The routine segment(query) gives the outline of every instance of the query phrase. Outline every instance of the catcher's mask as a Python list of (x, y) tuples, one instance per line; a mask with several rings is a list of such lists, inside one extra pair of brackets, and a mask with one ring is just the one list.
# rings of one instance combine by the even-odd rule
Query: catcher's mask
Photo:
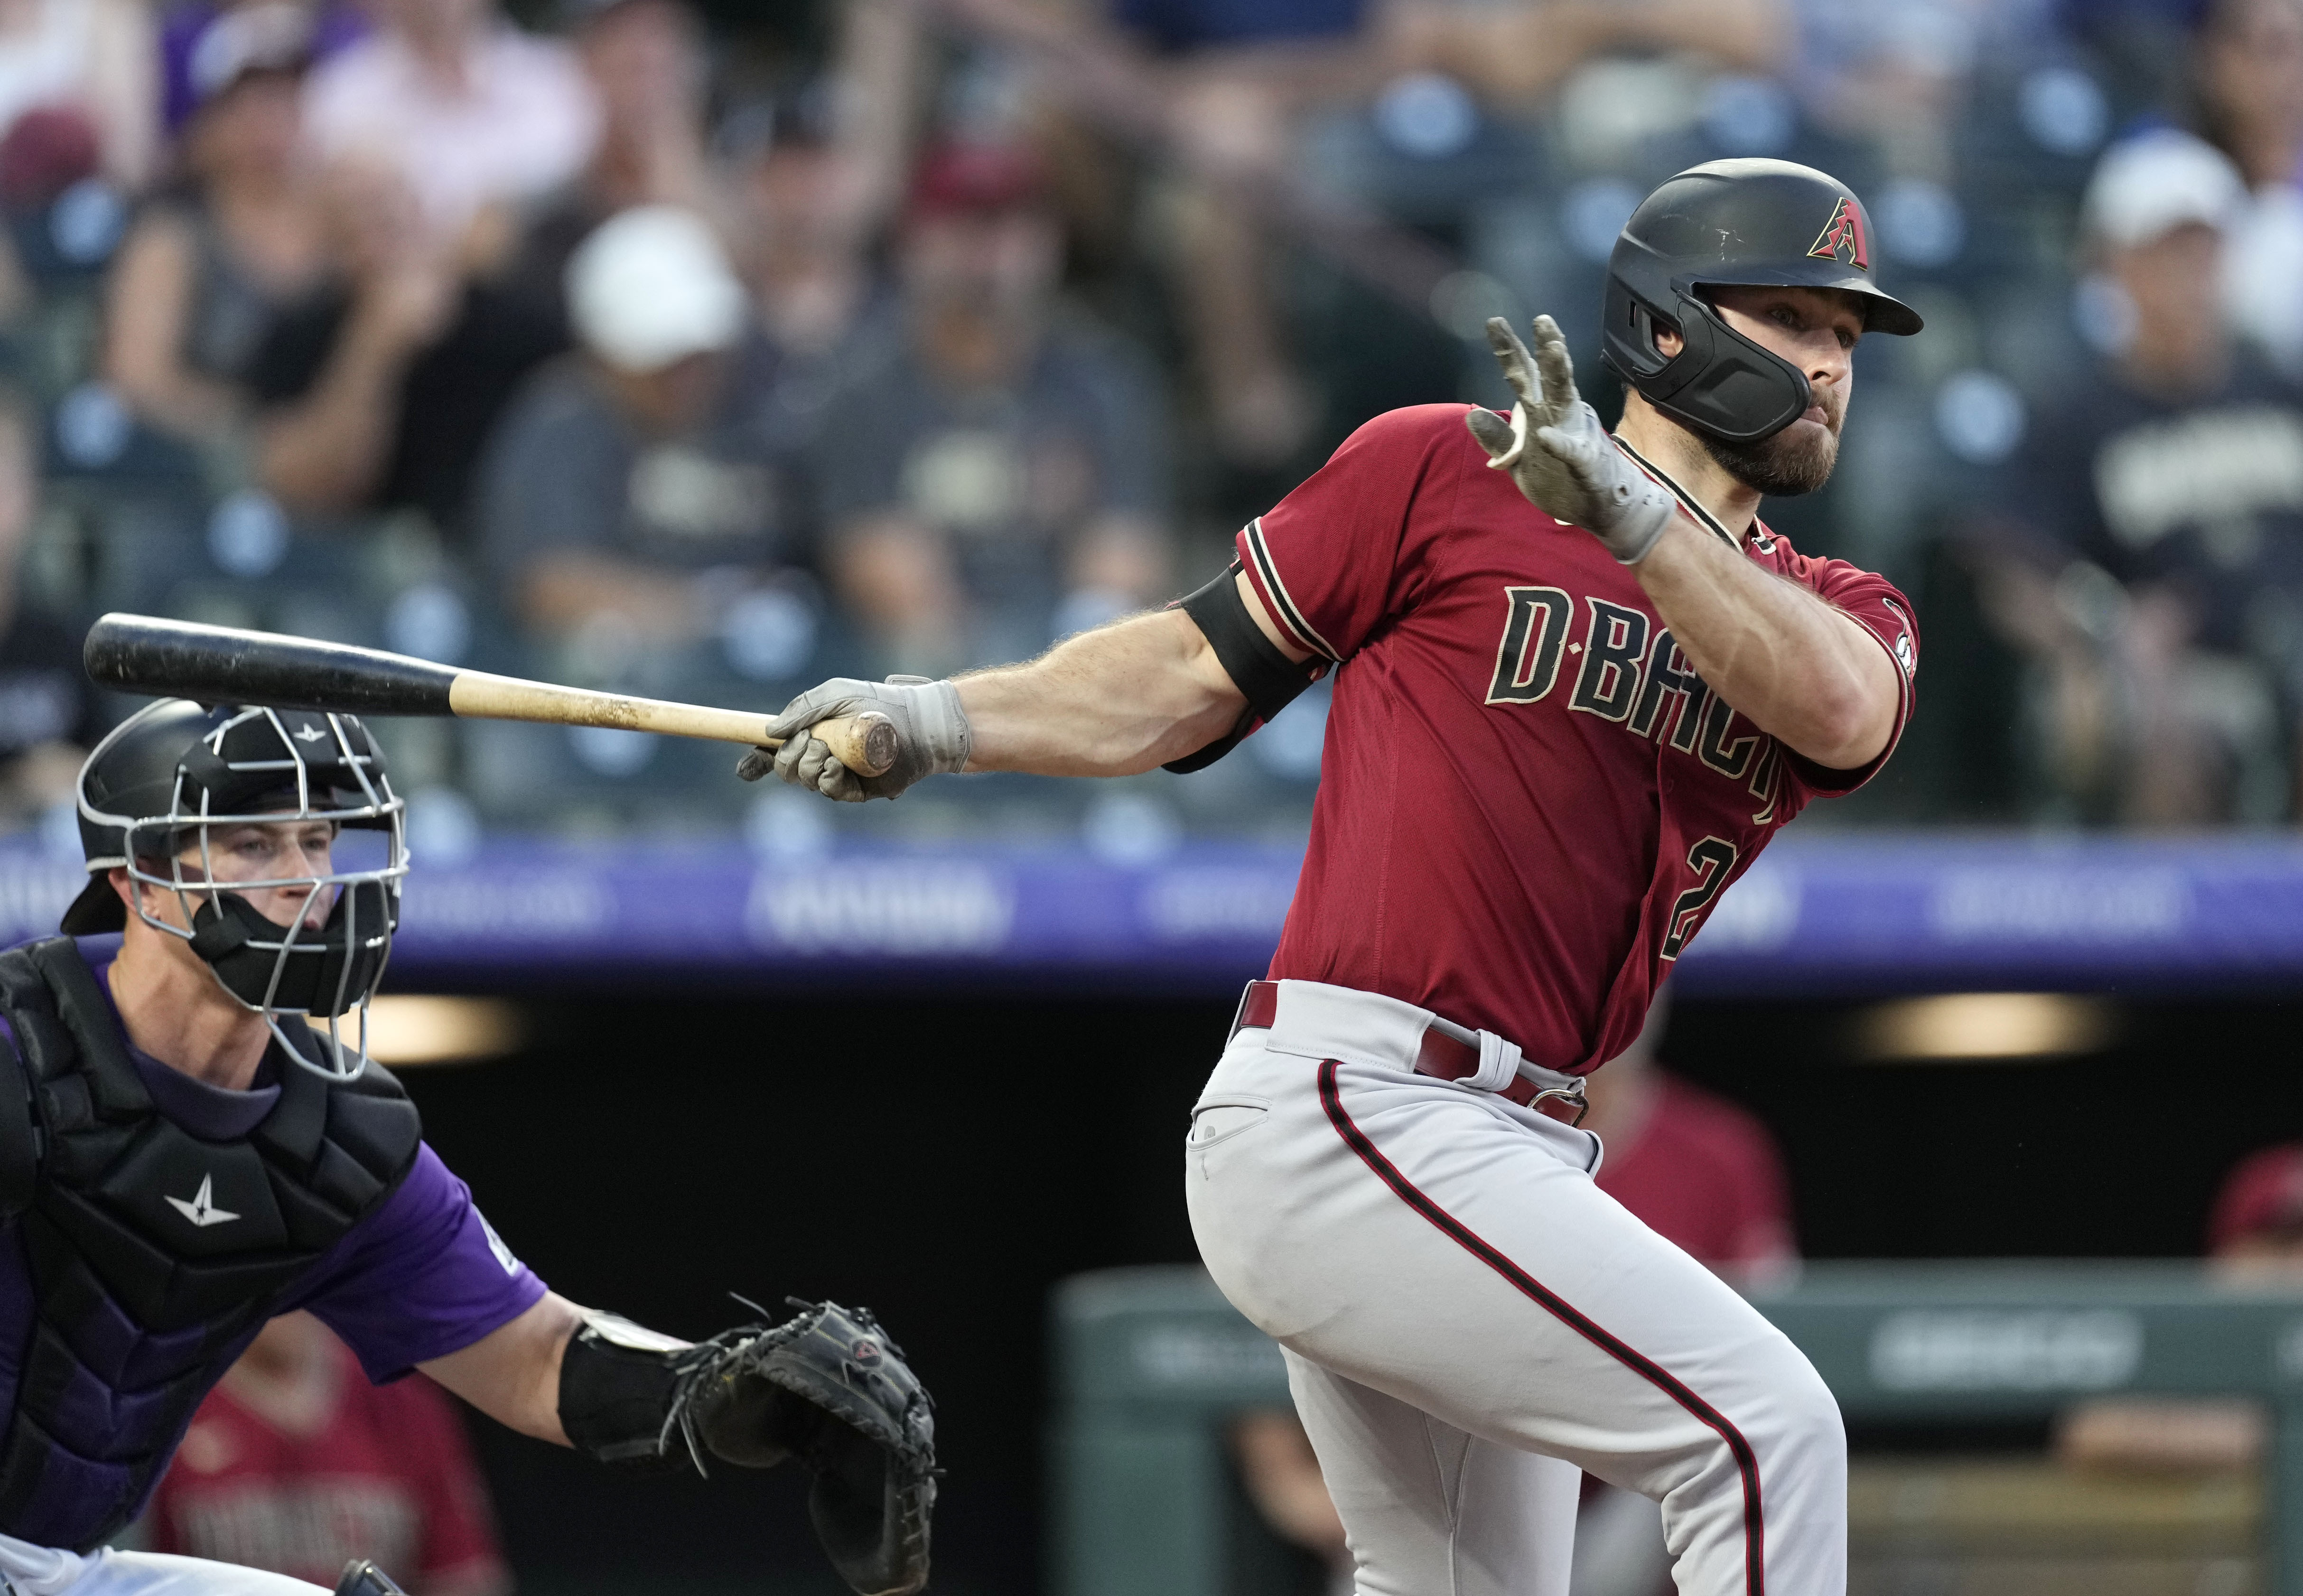
[[(1877, 258), (1868, 215), (1851, 189), (1819, 170), (1776, 159), (1735, 158), (1707, 162), (1668, 179), (1643, 201), (1620, 234), (1611, 255), (1603, 306), (1604, 362), (1665, 416), (1699, 433), (1730, 443), (1756, 443), (1790, 426), (1812, 402), (1807, 376), (1797, 367), (1733, 329), (1700, 293), (1727, 284), (1845, 291), (1863, 301), (1867, 330), (1905, 336), (1922, 330), (1921, 317), (1876, 285)], [(1658, 323), (1678, 330), (1684, 345), (1675, 356), (1663, 356), (1654, 339)]]
[[(407, 864), (402, 802), (392, 791), (380, 751), (356, 716), (249, 706), (207, 707), (183, 700), (161, 700), (133, 715), (98, 743), (80, 773), (77, 806), (90, 882), (64, 915), (61, 929), (76, 935), (122, 929), (127, 911), (107, 877), (114, 867), (129, 872), (138, 918), (153, 929), (185, 941), (232, 999), (263, 1016), (285, 1051), (300, 1063), (333, 1078), (357, 1076), (367, 1065), (367, 1009), (386, 967)], [(232, 879), (228, 864), (220, 876), (213, 838), (232, 827), (287, 828), (316, 823), (376, 834), (365, 858), (346, 862), (333, 849), (325, 869)], [(279, 1024), (283, 1013), (326, 1018), (326, 1036), (319, 1042), (325, 1056), (309, 1058)], [(182, 924), (157, 916), (147, 904), (147, 886), (172, 894)], [(284, 925), (249, 901), (258, 892), (289, 911)], [(358, 1046), (348, 1047), (339, 1018), (359, 1011)]]

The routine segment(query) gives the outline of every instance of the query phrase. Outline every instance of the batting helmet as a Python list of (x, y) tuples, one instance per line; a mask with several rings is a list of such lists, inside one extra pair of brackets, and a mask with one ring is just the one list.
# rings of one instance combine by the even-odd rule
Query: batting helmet
[[(1731, 328), (1697, 291), (1717, 285), (1796, 286), (1844, 291), (1863, 297), (1868, 329), (1904, 336), (1922, 330), (1921, 317), (1875, 285), (1877, 258), (1868, 215), (1851, 189), (1820, 171), (1777, 159), (1736, 158), (1708, 162), (1667, 179), (1637, 208), (1612, 250), (1604, 303), (1603, 358), (1607, 366), (1666, 416), (1694, 430), (1729, 443), (1756, 442), (1781, 430), (1805, 411), (1812, 399), (1803, 371)], [(1654, 342), (1658, 323), (1676, 328), (1684, 342), (1680, 353), (1666, 359)]]
[[(107, 878), (112, 868), (125, 868), (139, 889), (131, 894), (139, 920), (189, 944), (234, 1000), (262, 1013), (291, 1055), (327, 1075), (349, 1077), (366, 1066), (365, 1009), (382, 976), (399, 910), (401, 881), (407, 870), (402, 802), (392, 790), (381, 753), (356, 716), (248, 706), (208, 706), (171, 698), (148, 705), (101, 740), (80, 769), (77, 798), (84, 853), (92, 880), (63, 916), (61, 930), (75, 935), (122, 929), (128, 910)], [(214, 827), (314, 822), (384, 832), (380, 864), (243, 881), (217, 876), (208, 839)], [(326, 1018), (325, 1059), (308, 1059), (278, 1025), (282, 1013)], [(242, 893), (249, 891), (302, 894), (297, 911), (285, 926), (265, 916)], [(146, 906), (145, 886), (159, 887), (175, 897), (181, 923), (163, 918)], [(336, 1019), (357, 1008), (363, 1015), (359, 1046), (347, 1053)], [(327, 904), (326, 918), (316, 929), (306, 922), (316, 903)], [(226, 880), (235, 891), (211, 888)]]

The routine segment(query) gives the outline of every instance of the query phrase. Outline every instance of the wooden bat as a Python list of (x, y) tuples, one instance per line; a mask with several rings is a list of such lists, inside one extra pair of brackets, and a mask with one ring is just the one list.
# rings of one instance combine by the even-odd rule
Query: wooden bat
[[(613, 728), (772, 747), (782, 745), (765, 732), (771, 718), (755, 713), (642, 698), (464, 670), (388, 652), (288, 636), (113, 612), (94, 622), (84, 643), (83, 662), (92, 680), (114, 688), (212, 704), (232, 703), (363, 714), (460, 717)], [(885, 773), (900, 753), (897, 728), (884, 713), (871, 711), (818, 722), (808, 729), (847, 768), (865, 778)]]

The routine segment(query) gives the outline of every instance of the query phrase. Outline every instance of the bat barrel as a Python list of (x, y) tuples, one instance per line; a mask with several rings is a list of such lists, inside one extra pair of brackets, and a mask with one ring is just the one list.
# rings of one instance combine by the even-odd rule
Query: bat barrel
[(372, 649), (298, 638), (114, 612), (100, 618), (89, 631), (82, 656), (91, 680), (122, 690), (184, 697), (208, 704), (258, 703), (284, 707), (374, 714), (441, 716), (451, 714), (450, 688), (458, 672), (452, 668)]

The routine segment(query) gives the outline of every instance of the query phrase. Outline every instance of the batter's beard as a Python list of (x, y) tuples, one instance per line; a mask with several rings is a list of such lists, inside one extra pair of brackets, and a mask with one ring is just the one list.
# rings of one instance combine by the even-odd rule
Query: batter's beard
[(1728, 443), (1707, 436), (1701, 441), (1711, 459), (1741, 483), (1767, 497), (1795, 496), (1817, 491), (1826, 484), (1835, 468), (1839, 440), (1836, 428), (1826, 425), (1818, 435), (1809, 435), (1789, 428), (1751, 443)]

